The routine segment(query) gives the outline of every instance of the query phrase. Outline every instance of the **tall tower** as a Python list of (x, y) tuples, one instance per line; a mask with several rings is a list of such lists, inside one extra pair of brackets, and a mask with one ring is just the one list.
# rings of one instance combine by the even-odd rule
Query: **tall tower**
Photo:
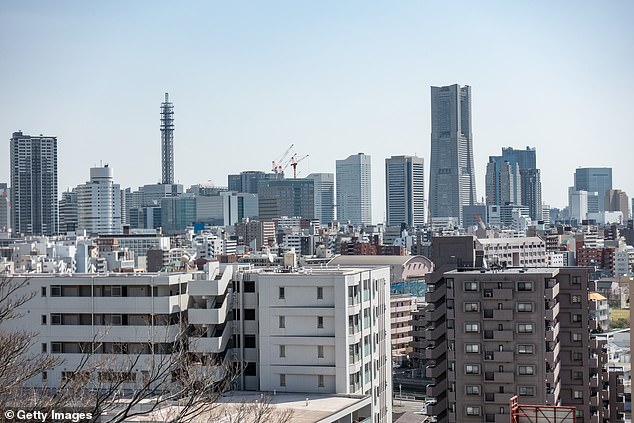
[(33, 136), (26, 135), (21, 132), (14, 132), (10, 142), (11, 194), (11, 202), (10, 200), (13, 232), (15, 236), (26, 235), (55, 235), (58, 231), (58, 195), (57, 150), (57, 137)]
[(589, 209), (588, 212), (601, 212), (605, 211), (605, 206), (604, 199), (607, 191), (612, 189), (612, 168), (579, 168), (575, 170), (574, 181), (574, 189), (577, 191), (581, 191), (596, 192), (598, 195), (598, 206), (597, 210)]
[(462, 206), (476, 204), (475, 172), (473, 162), (473, 152), (471, 124), (471, 88), (467, 86), (461, 87), (456, 84), (450, 86), (436, 87), (431, 87), (431, 105), (432, 121), (430, 171), (430, 185), (429, 208), (431, 217), (454, 218), (462, 224)]
[(341, 222), (349, 221), (354, 225), (368, 225), (372, 223), (371, 208), (371, 157), (362, 153), (356, 155), (352, 155), (343, 160), (336, 160), (336, 188), (337, 220)]
[(162, 184), (174, 184), (174, 155), (173, 151), (174, 133), (173, 103), (169, 102), (169, 97), (168, 93), (165, 93), (165, 101), (161, 105), (161, 139), (162, 161)]
[(391, 226), (399, 225), (404, 223), (411, 227), (423, 225), (425, 216), (424, 162), (423, 159), (415, 156), (393, 156), (385, 160), (386, 204), (387, 224)]
[(122, 217), (121, 192), (120, 185), (114, 183), (113, 170), (107, 164), (103, 167), (90, 168), (90, 180), (84, 184), (77, 187), (77, 229), (82, 230), (86, 230), (88, 234), (117, 234), (121, 233), (122, 227)]

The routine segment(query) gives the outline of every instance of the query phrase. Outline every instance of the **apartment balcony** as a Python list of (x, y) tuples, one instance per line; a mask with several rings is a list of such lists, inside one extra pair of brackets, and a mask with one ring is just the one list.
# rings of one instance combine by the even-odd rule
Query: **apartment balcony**
[(493, 289), (493, 297), (491, 297), (495, 300), (511, 300), (513, 297), (513, 289), (509, 288), (505, 289)]
[(440, 300), (440, 299), (446, 295), (446, 289), (442, 288), (441, 288), (431, 291), (427, 291), (425, 297), (425, 301), (428, 303), (435, 303)]
[(425, 331), (425, 339), (430, 340), (434, 340), (440, 338), (440, 336), (445, 334), (447, 332), (446, 323), (443, 322), (443, 323), (438, 326), (434, 328), (427, 328)]
[(559, 295), (560, 287), (559, 283), (555, 283), (553, 286), (545, 289), (545, 298), (549, 300), (553, 300), (554, 299)]
[(436, 321), (439, 319), (444, 315), (446, 311), (446, 307), (443, 305), (433, 310), (426, 310), (425, 315), (425, 319), (428, 321)]
[(488, 330), (484, 330), (483, 333), (483, 339), (486, 341), (513, 341), (514, 337), (513, 331), (509, 330), (493, 330), (495, 331)]
[[(390, 332), (392, 336), (400, 334), (408, 334), (412, 332), (414, 327), (407, 325), (405, 326), (398, 327), (398, 326), (390, 328)], [(366, 327), (364, 325), (364, 329), (366, 329), (370, 326)]]
[(191, 365), (188, 369), (190, 380), (200, 379), (206, 381), (203, 383), (208, 383), (209, 380), (216, 382), (220, 381), (227, 376), (227, 371), (230, 367), (231, 361), (227, 353), (224, 358), (220, 359), (209, 365)]
[(484, 353), (485, 361), (488, 360), (498, 362), (509, 363), (514, 362), (514, 353), (510, 351), (492, 351)]
[(560, 307), (559, 303), (556, 303), (554, 306), (549, 309), (548, 308), (545, 312), (545, 319), (551, 321), (555, 320), (555, 318), (559, 315)]
[(395, 324), (403, 323), (407, 324), (410, 328), (411, 329), (412, 328), (411, 323), (413, 320), (411, 315), (403, 316), (394, 316), (394, 312), (390, 318), (390, 322), (393, 326)]
[(598, 374), (593, 375), (595, 376), (590, 377), (589, 382), (590, 387), (593, 388), (598, 388), (600, 384), (600, 379)]
[(425, 375), (427, 378), (431, 378), (435, 379), (439, 377), (446, 370), (444, 366), (436, 365), (427, 365), (425, 371)]
[(446, 411), (447, 407), (447, 402), (446, 398), (443, 398), (443, 399), (434, 404), (428, 404), (427, 407), (427, 415), (430, 416), (436, 416)]
[(599, 367), (599, 359), (597, 355), (593, 355), (595, 356), (589, 358), (589, 368), (594, 369), (598, 369)]
[(188, 282), (188, 289), (187, 293), (192, 296), (196, 296), (209, 297), (223, 295), (226, 293), (233, 274), (233, 270), (229, 265), (220, 277), (218, 277), (212, 280), (195, 280)]
[(496, 383), (500, 383), (502, 384), (507, 383), (511, 384), (515, 383), (515, 373), (513, 372), (495, 372), (494, 375), (494, 380)]
[(590, 406), (593, 407), (599, 407), (600, 401), (601, 403), (600, 398), (598, 394), (596, 394), (590, 397)]
[(225, 350), (232, 333), (231, 326), (230, 324), (226, 324), (223, 331), (218, 336), (210, 337), (190, 337), (189, 351), (200, 353), (219, 353)]
[(435, 360), (437, 359), (443, 354), (447, 352), (447, 345), (446, 341), (443, 341), (443, 342), (436, 346), (428, 346), (425, 350), (425, 358), (427, 359), (431, 359)]
[(599, 323), (599, 321), (595, 319), (593, 319), (589, 321), (589, 330), (598, 330), (600, 326)]
[(445, 392), (445, 388), (443, 384), (427, 384), (425, 393), (427, 397), (431, 397), (435, 398), (438, 397)]
[(559, 398), (561, 389), (561, 384), (556, 384), (554, 389), (551, 389), (551, 391), (546, 393), (546, 400), (548, 404), (556, 404)]
[(216, 325), (225, 323), (227, 319), (227, 315), (231, 296), (227, 295), (221, 303), (217, 303), (208, 301), (208, 308), (190, 308), (188, 311), (188, 320), (190, 324), (211, 325)]
[(186, 310), (188, 302), (188, 294), (179, 295), (156, 297), (141, 296), (137, 297), (87, 297), (83, 298), (73, 297), (51, 297), (51, 310), (59, 310), (59, 312), (72, 313), (105, 313), (109, 314), (124, 313), (128, 313), (132, 312), (142, 314), (168, 314)]
[(392, 314), (395, 313), (403, 313), (410, 314), (417, 309), (416, 308), (415, 306), (413, 307), (410, 305), (396, 306), (396, 305), (390, 307), (390, 311)]
[(552, 384), (550, 385), (555, 385), (559, 377), (559, 375), (561, 368), (561, 362), (558, 362), (555, 367), (550, 369), (546, 371), (546, 382)]
[[(508, 405), (510, 401), (511, 396), (515, 395), (511, 393), (495, 393), (494, 396), (494, 402), (497, 404), (501, 404)], [(507, 414), (505, 422), (508, 422), (508, 416)]]
[(597, 414), (593, 414), (590, 419), (590, 423), (601, 423), (602, 421), (599, 415)]
[(514, 315), (513, 310), (502, 310), (494, 309), (493, 312), (493, 320), (500, 321), (511, 321), (514, 319)]
[(553, 326), (551, 326), (546, 329), (546, 334), (545, 332), (546, 337), (546, 341), (551, 342), (553, 342), (558, 338), (560, 326), (559, 322), (558, 322)]

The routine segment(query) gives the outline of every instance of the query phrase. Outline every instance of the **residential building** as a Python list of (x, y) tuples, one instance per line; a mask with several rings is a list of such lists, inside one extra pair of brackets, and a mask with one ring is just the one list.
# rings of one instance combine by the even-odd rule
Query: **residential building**
[(275, 222), (271, 221), (259, 221), (246, 219), (243, 221), (235, 224), (235, 234), (239, 245), (249, 246), (253, 250), (257, 251), (264, 246), (275, 244), (276, 234)]
[[(104, 235), (117, 234), (122, 232), (121, 214), (121, 190), (119, 184), (114, 184), (113, 169), (106, 164), (104, 167), (96, 167), (90, 169), (90, 181), (76, 187), (77, 207), (77, 230), (85, 230), (88, 234), (95, 235)], [(72, 213), (72, 210), (64, 210)]]
[(323, 226), (326, 226), (332, 222), (335, 218), (334, 212), (335, 206), (335, 183), (334, 174), (330, 173), (311, 173), (305, 178), (314, 180), (314, 202), (315, 212), (314, 217), (320, 221)]
[(425, 222), (425, 197), (424, 174), (424, 159), (414, 156), (393, 156), (385, 160), (386, 206), (387, 226), (404, 224), (410, 227), (422, 226)]
[(432, 123), (430, 169), (429, 211), (431, 219), (440, 218), (454, 218), (462, 225), (462, 207), (476, 203), (475, 169), (473, 163), (473, 152), (471, 106), (471, 88), (467, 86), (461, 87), (456, 84), (451, 86), (431, 87), (431, 103)]
[(365, 225), (369, 225), (372, 223), (371, 188), (371, 156), (359, 152), (357, 155), (352, 155), (345, 159), (336, 161), (336, 198), (337, 220), (341, 222), (349, 222), (356, 226)]
[(77, 209), (78, 205), (77, 192), (77, 188), (72, 188), (74, 189), (63, 192), (61, 200), (59, 202), (59, 232), (62, 234), (68, 234), (77, 231), (78, 223), (78, 213)]
[(574, 177), (574, 191), (579, 191), (596, 192), (598, 197), (598, 203), (595, 211), (593, 203), (588, 211), (591, 213), (605, 211), (605, 206), (604, 199), (608, 190), (612, 189), (612, 169), (606, 167), (604, 168), (577, 168)]
[(10, 141), (11, 197), (10, 201), (12, 226), (14, 236), (29, 235), (54, 235), (58, 233), (58, 179), (57, 156), (57, 137), (43, 136), (31, 136), (18, 132), (14, 132)]
[(11, 221), (10, 204), (10, 190), (6, 183), (0, 183), (0, 232), (7, 232), (11, 226), (10, 219)]

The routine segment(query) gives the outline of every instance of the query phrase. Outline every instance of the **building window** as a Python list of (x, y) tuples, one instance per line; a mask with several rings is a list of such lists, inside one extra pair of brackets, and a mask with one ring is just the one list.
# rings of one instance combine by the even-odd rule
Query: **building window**
[(493, 290), (491, 289), (484, 289), (483, 293), (483, 297), (488, 298), (492, 298), (493, 296)]
[(286, 387), (286, 375), (284, 374), (280, 374), (279, 377), (279, 386), (282, 387)]
[(41, 343), (41, 347), (42, 353), (47, 353), (47, 343)]
[(279, 328), (285, 328), (285, 316), (279, 316)]
[(244, 309), (244, 319), (247, 320), (256, 320), (256, 316), (255, 309)]
[(571, 302), (574, 303), (581, 303), (581, 296), (579, 295), (572, 295), (571, 298)]
[(532, 312), (533, 310), (533, 304), (531, 303), (518, 303), (517, 306), (517, 311), (520, 312)]
[(321, 388), (325, 387), (325, 380), (324, 375), (318, 375), (318, 387)]
[(317, 345), (317, 358), (324, 358), (324, 347), (323, 345), (319, 345), (318, 347)]
[(317, 299), (323, 299), (323, 287), (317, 287)]
[(521, 344), (519, 345), (518, 346), (518, 353), (521, 354), (534, 354), (534, 345), (530, 344)]
[(51, 288), (51, 296), (54, 297), (60, 297), (61, 295), (61, 286), (59, 285), (52, 285)]
[(465, 349), (466, 353), (479, 353), (480, 351), (480, 344), (475, 343), (473, 344), (467, 344), (465, 345)]
[(573, 314), (572, 317), (572, 321), (575, 322), (581, 322), (582, 320), (582, 315), (580, 314)]
[(317, 316), (317, 328), (323, 328), (324, 326), (324, 317), (322, 316)]
[(278, 298), (281, 299), (285, 299), (285, 287), (279, 287), (279, 294)]
[(573, 333), (572, 336), (572, 341), (575, 342), (581, 342), (582, 340), (582, 334), (580, 333)]
[(466, 415), (471, 416), (480, 416), (481, 414), (481, 407), (479, 406), (467, 406), (466, 409)]
[(580, 285), (581, 281), (581, 280), (580, 276), (572, 276), (572, 284), (575, 285)]
[(479, 303), (475, 302), (468, 302), (464, 304), (464, 311), (467, 312), (478, 312), (479, 310)]
[(536, 388), (533, 386), (521, 386), (518, 388), (518, 392), (519, 396), (535, 396)]
[(518, 324), (518, 332), (521, 333), (532, 333), (533, 331), (533, 324), (531, 323), (522, 323)]
[(583, 372), (581, 371), (573, 371), (573, 378), (574, 380), (578, 380), (583, 379)]
[(245, 348), (256, 348), (256, 336), (254, 335), (245, 335), (244, 338), (244, 344)]
[(257, 376), (257, 367), (255, 362), (248, 362), (245, 364), (244, 371), (244, 375), (247, 376)]
[(573, 390), (573, 398), (576, 399), (583, 399), (583, 391), (579, 390)]
[(525, 281), (521, 282), (518, 282), (517, 285), (517, 290), (520, 291), (533, 291), (533, 282), (531, 281)]
[(475, 333), (479, 332), (479, 323), (466, 323), (465, 326), (465, 332), (470, 333)]
[(575, 361), (582, 361), (583, 359), (583, 354), (580, 352), (573, 352), (572, 355), (572, 360)]
[(51, 345), (51, 349), (52, 353), (62, 353), (62, 343), (60, 342), (52, 342)]
[(41, 324), (43, 325), (47, 325), (47, 315), (41, 315)]
[(45, 287), (41, 287), (41, 295), (42, 297), (46, 297), (47, 295), (47, 288)]
[(518, 371), (519, 375), (534, 375), (535, 371), (535, 367), (532, 365), (522, 365), (518, 366)]
[(480, 395), (481, 391), (480, 390), (480, 385), (466, 385), (466, 395)]
[(476, 282), (465, 282), (464, 285), (464, 291), (471, 292), (479, 291), (478, 290), (478, 283)]
[(48, 379), (48, 375), (46, 371), (43, 371), (42, 374), (42, 381), (47, 381)]
[(279, 345), (279, 357), (283, 358), (286, 357), (285, 350), (285, 345)]
[(247, 293), (254, 293), (256, 292), (255, 287), (255, 282), (253, 281), (244, 281), (244, 292)]
[(480, 365), (478, 364), (466, 364), (465, 368), (466, 370), (466, 374), (480, 374)]

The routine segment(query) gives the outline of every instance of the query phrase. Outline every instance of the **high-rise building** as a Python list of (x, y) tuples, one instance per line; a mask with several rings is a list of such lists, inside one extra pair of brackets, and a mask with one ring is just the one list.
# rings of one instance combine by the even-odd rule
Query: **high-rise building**
[(450, 86), (436, 87), (431, 87), (431, 105), (432, 121), (430, 173), (429, 209), (431, 218), (457, 218), (461, 224), (463, 206), (476, 203), (475, 171), (473, 161), (472, 125), (471, 118), (471, 88), (467, 86), (461, 87), (455, 84)]
[(283, 216), (294, 217), (301, 217), (307, 219), (313, 219), (315, 216), (314, 195), (314, 181), (311, 179), (301, 179), (285, 179), (261, 181), (258, 188), (258, 215), (260, 220), (272, 220)]
[(77, 201), (77, 191), (75, 187), (74, 189), (63, 192), (62, 197), (59, 203), (59, 229), (60, 233), (65, 234), (76, 231), (78, 222)]
[(10, 155), (11, 177), (11, 210), (13, 234), (17, 236), (23, 235), (55, 235), (58, 231), (58, 206), (57, 141), (56, 137), (26, 135), (21, 132), (14, 132), (11, 140)]
[(261, 181), (278, 180), (284, 178), (283, 174), (267, 173), (260, 171), (244, 171), (237, 174), (228, 175), (228, 190), (231, 191), (256, 194), (258, 193), (258, 187)]
[(6, 232), (10, 227), (10, 190), (6, 183), (0, 183), (0, 232)]
[(165, 101), (161, 105), (161, 124), (160, 128), (161, 132), (162, 169), (162, 184), (174, 184), (174, 154), (173, 150), (174, 136), (174, 132), (173, 103), (169, 102), (169, 97), (168, 93), (165, 93)]
[(326, 225), (330, 223), (334, 220), (334, 206), (335, 202), (334, 195), (334, 174), (330, 173), (311, 173), (305, 178), (314, 180), (314, 196), (315, 218), (320, 220), (320, 224)]
[(502, 148), (502, 156), (490, 156), (487, 167), (486, 186), (486, 200), (488, 205), (504, 205), (510, 203), (528, 207), (530, 218), (535, 221), (542, 220), (542, 195), (540, 170), (536, 168), (536, 149), (528, 147), (524, 150), (509, 148)]
[(90, 181), (77, 187), (77, 230), (85, 230), (89, 234), (95, 234), (99, 235), (110, 234), (119, 234), (122, 232), (121, 217), (121, 192), (120, 185), (114, 183), (113, 170), (107, 164), (103, 167), (90, 168)]
[(424, 159), (414, 156), (393, 156), (385, 160), (386, 206), (387, 226), (395, 226), (405, 223), (408, 227), (422, 226), (425, 222), (425, 200), (424, 177)]
[(359, 153), (356, 155), (352, 155), (345, 159), (336, 161), (336, 198), (337, 220), (341, 222), (349, 221), (355, 225), (368, 225), (372, 223), (371, 204), (371, 157), (363, 153)]
[(610, 189), (606, 191), (604, 202), (606, 203), (604, 205), (605, 211), (622, 211), (623, 222), (629, 218), (629, 202), (627, 194), (621, 190), (617, 189)]
[(601, 212), (605, 211), (605, 205), (603, 200), (608, 190), (612, 189), (612, 168), (580, 168), (576, 169), (574, 177), (574, 191), (581, 191), (596, 192), (598, 195), (598, 210), (589, 209), (588, 213)]

